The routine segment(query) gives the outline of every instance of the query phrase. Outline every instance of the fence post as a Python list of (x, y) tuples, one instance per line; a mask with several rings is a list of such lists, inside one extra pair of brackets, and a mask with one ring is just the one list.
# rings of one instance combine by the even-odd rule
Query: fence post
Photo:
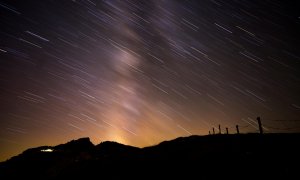
[(226, 126), (226, 134), (229, 134), (228, 129)]
[(263, 130), (260, 117), (257, 117), (257, 118), (259, 129), (260, 134), (263, 134)]
[(211, 135), (211, 132), (209, 130), (209, 135)]
[(213, 134), (215, 134), (215, 130), (213, 126)]
[(220, 123), (218, 127), (219, 127), (219, 134), (221, 134), (221, 128)]
[(239, 134), (239, 127), (240, 126), (236, 125), (237, 134)]

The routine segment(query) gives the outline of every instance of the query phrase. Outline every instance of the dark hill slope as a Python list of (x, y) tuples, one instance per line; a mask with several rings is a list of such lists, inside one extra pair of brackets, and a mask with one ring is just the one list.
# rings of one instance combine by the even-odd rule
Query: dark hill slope
[[(77, 178), (110, 179), (160, 179), (165, 178), (170, 179), (174, 178), (191, 179), (214, 179), (218, 178), (241, 179), (265, 178), (282, 179), (290, 178), (299, 173), (300, 134), (242, 134), (240, 135), (221, 135), (199, 136), (181, 137), (170, 141), (166, 141), (154, 146), (142, 148), (138, 148), (124, 145), (114, 142), (103, 142), (96, 146), (91, 143), (88, 138), (83, 138), (53, 147), (46, 146), (30, 149), (25, 151), (21, 154), (7, 161), (0, 164), (0, 179), (12, 178), (47, 179)], [(53, 152), (44, 152), (44, 150), (49, 151)]]

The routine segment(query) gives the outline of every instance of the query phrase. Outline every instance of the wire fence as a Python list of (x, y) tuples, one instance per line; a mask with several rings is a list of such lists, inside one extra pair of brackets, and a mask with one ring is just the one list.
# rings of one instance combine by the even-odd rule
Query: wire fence
[(280, 131), (293, 131), (300, 130), (300, 119), (265, 119), (264, 122), (264, 127), (266, 127), (271, 130)]
[[(227, 131), (222, 131), (222, 132), (231, 133), (269, 133), (286, 132), (284, 133), (293, 132), (300, 132), (300, 119), (263, 119), (261, 122), (261, 127), (259, 127), (259, 123), (256, 124), (252, 122), (251, 124), (243, 125), (237, 125), (225, 127)], [(221, 128), (218, 132), (218, 128), (214, 127), (213, 131), (209, 131), (209, 133), (213, 132), (213, 134), (221, 134)], [(260, 119), (258, 116), (257, 120), (260, 121)]]

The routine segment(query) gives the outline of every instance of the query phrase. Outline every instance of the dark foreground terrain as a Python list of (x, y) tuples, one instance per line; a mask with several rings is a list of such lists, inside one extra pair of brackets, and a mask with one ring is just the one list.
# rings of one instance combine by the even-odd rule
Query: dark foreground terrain
[[(193, 136), (175, 139), (175, 140), (163, 142), (155, 146), (143, 148), (138, 148), (124, 145), (113, 142), (104, 142), (94, 146), (87, 137), (53, 147), (46, 146), (30, 149), (15, 157), (7, 161), (0, 164), (0, 179), (81, 179), (180, 179), (290, 179), (294, 177), (299, 177), (300, 169), (300, 146), (300, 134), (241, 134), (239, 135), (223, 135)], [(42, 152), (47, 149), (51, 149), (53, 152)]]

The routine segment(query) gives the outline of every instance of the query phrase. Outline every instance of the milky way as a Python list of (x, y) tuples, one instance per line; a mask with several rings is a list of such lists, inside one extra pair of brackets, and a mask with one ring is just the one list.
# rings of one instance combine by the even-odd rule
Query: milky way
[(45, 145), (54, 145), (82, 137), (90, 137), (95, 144), (108, 140), (141, 147), (153, 145), (161, 141), (192, 134), (205, 135), (220, 124), (223, 132), (226, 126), (230, 133), (235, 133), (235, 125), (239, 124), (241, 133), (257, 132), (256, 116), (261, 116), (264, 132), (300, 132), (300, 52), (300, 25), (299, 2), (295, 1), (226, 1), (219, 0), (187, 1), (144, 1), (48, 0), (4, 1), (0, 0), (0, 105), (1, 109), (0, 122), (0, 154), (2, 160), (17, 154), (30, 147)]

